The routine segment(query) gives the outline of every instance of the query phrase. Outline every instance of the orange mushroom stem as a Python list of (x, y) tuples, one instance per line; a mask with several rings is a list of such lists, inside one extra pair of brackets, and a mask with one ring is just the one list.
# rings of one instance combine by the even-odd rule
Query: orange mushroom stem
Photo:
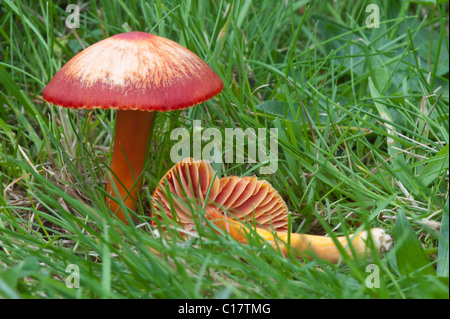
[[(178, 220), (183, 228), (190, 231), (194, 230), (195, 225), (192, 210), (186, 203), (194, 203), (193, 207), (206, 207), (206, 217), (222, 230), (228, 233), (239, 242), (247, 244), (252, 234), (256, 233), (275, 248), (279, 249), (286, 255), (289, 249), (301, 258), (311, 258), (316, 257), (336, 263), (341, 259), (341, 253), (331, 237), (291, 233), (288, 227), (288, 210), (287, 206), (279, 194), (267, 181), (259, 180), (255, 177), (242, 177), (230, 176), (217, 179), (211, 165), (203, 161), (195, 161), (191, 159), (186, 159), (169, 170), (161, 180), (153, 195), (153, 212), (158, 215), (164, 214), (170, 218)], [(368, 246), (368, 232), (364, 231), (357, 234), (349, 236), (350, 242), (346, 236), (336, 238), (351, 257), (353, 250), (358, 256), (367, 257), (370, 253)], [(388, 251), (392, 246), (392, 239), (382, 229), (374, 228), (370, 232), (375, 248), (380, 252)], [(256, 225), (253, 233), (249, 227), (254, 224)], [(229, 215), (233, 215), (237, 219), (232, 219)]]
[[(289, 249), (296, 257), (311, 259), (315, 257), (326, 260), (332, 263), (338, 263), (342, 256), (340, 251), (331, 237), (303, 234), (283, 232), (272, 232), (265, 229), (255, 228), (255, 233), (276, 249), (280, 249), (283, 254), (287, 255)], [(207, 217), (218, 227), (228, 233), (235, 239), (242, 243), (247, 244), (252, 233), (250, 228), (243, 223), (233, 220), (222, 215), (216, 211), (209, 208)], [(371, 253), (368, 243), (368, 231), (364, 231), (349, 236), (350, 242), (354, 252), (360, 257), (369, 257)], [(393, 243), (391, 238), (382, 228), (373, 228), (370, 232), (376, 250), (382, 253), (390, 250)], [(349, 246), (349, 242), (347, 236), (336, 237), (336, 239), (345, 250), (350, 257), (353, 257), (352, 250)]]
[[(120, 201), (123, 200), (124, 205), (133, 211), (136, 209), (136, 204), (142, 183), (142, 173), (145, 162), (147, 146), (150, 133), (153, 116), (153, 112), (146, 112), (127, 110), (117, 110), (116, 127), (114, 139), (113, 152), (110, 167), (111, 170), (108, 176), (107, 189), (108, 194), (116, 200), (107, 199), (107, 203), (110, 208), (121, 220), (126, 222), (126, 217), (124, 212), (120, 205)], [(117, 188), (119, 197), (115, 192), (114, 187)]]

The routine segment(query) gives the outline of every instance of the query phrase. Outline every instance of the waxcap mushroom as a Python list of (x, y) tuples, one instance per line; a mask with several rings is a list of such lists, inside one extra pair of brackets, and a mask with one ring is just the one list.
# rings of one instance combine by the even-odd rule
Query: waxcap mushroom
[[(297, 256), (303, 258), (309, 258), (317, 257), (333, 263), (338, 263), (342, 256), (334, 241), (331, 237), (293, 233), (289, 233), (288, 224), (288, 208), (276, 190), (266, 181), (259, 180), (255, 177), (238, 177), (234, 176), (218, 178), (210, 165), (204, 161), (198, 161), (188, 158), (178, 163), (167, 172), (158, 185), (153, 195), (153, 214), (160, 216), (164, 215), (181, 223), (181, 227), (185, 230), (192, 231), (195, 225), (192, 209), (205, 207), (206, 218), (240, 242), (247, 243), (250, 236), (256, 232), (261, 238), (286, 255), (291, 251)], [(393, 239), (381, 228), (373, 228), (369, 231), (364, 231), (348, 236), (343, 236), (335, 238), (346, 250), (347, 254), (352, 257), (352, 252), (361, 257), (369, 257), (371, 253), (368, 243), (369, 235), (373, 241), (375, 250), (381, 253), (388, 251), (393, 247)], [(257, 225), (255, 229), (251, 230), (253, 225)]]
[[(248, 177), (227, 176), (219, 179), (209, 163), (202, 161), (197, 161), (191, 158), (187, 158), (173, 166), (161, 179), (153, 195), (153, 211), (159, 215), (162, 211), (171, 218), (179, 220), (185, 230), (192, 230), (195, 224), (192, 214), (192, 208), (201, 208), (206, 204), (208, 211), (213, 210), (221, 214), (231, 213), (235, 218), (245, 221), (254, 222), (258, 227), (281, 231), (287, 231), (288, 221), (288, 210), (287, 206), (281, 197), (267, 181), (258, 179), (254, 176)], [(171, 194), (166, 194), (168, 189)], [(171, 207), (175, 209), (173, 213)]]
[(153, 118), (153, 111), (167, 111), (184, 109), (208, 100), (222, 91), (223, 83), (217, 74), (201, 59), (191, 51), (171, 40), (148, 33), (135, 31), (115, 35), (91, 45), (76, 55), (59, 70), (44, 89), (42, 98), (53, 104), (69, 108), (82, 108), (93, 109), (97, 108), (117, 110), (117, 116), (113, 151), (108, 179), (107, 192), (110, 196), (106, 200), (109, 207), (125, 223), (127, 219), (120, 203), (121, 199), (130, 210), (135, 210), (137, 200), (142, 181), (141, 177)]

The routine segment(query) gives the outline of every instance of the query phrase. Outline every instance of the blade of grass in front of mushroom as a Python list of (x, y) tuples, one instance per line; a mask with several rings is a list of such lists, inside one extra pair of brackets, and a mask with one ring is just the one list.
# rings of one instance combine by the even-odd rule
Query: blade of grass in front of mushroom
[[(173, 193), (170, 188), (167, 177), (164, 180), (164, 189), (161, 190), (160, 201), (158, 202), (153, 201), (153, 206), (152, 213), (154, 218), (153, 225), (159, 229), (161, 233), (167, 235), (168, 238), (176, 238), (185, 236), (185, 228), (183, 225), (182, 216), (180, 216), (181, 210), (178, 205), (185, 207), (190, 207), (195, 212), (195, 207), (189, 205), (194, 202), (185, 202), (184, 199)], [(155, 215), (155, 211), (163, 211), (166, 213)], [(188, 233), (191, 229), (189, 227), (187, 231)]]
[[(196, 166), (199, 164), (189, 162), (189, 165), (176, 165), (173, 169), (168, 171), (162, 178), (156, 191), (153, 196), (153, 215), (158, 218), (163, 218), (163, 220), (171, 220), (175, 221), (175, 232), (177, 228), (182, 230), (191, 231), (194, 226), (199, 224), (197, 212), (201, 211), (203, 206), (198, 194), (201, 193), (198, 171), (195, 169), (191, 171), (191, 165)], [(191, 172), (197, 173), (192, 176)], [(156, 212), (162, 212), (157, 215)]]

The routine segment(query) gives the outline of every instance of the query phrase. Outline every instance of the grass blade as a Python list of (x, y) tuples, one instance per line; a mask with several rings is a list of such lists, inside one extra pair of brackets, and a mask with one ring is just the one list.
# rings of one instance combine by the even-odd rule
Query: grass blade
[(397, 220), (395, 226), (394, 238), (395, 244), (397, 263), (398, 269), (402, 275), (416, 275), (420, 273), (422, 275), (434, 275), (435, 272), (430, 262), (417, 237), (413, 228), (407, 219), (403, 211), (401, 211), (397, 216)]

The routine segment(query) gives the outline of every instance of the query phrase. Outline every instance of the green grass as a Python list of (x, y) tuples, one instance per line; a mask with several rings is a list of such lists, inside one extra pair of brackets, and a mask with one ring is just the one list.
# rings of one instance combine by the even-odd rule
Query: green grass
[[(9, 298), (448, 298), (448, 197), (449, 81), (448, 1), (370, 1), (380, 7), (380, 28), (366, 28), (365, 1), (143, 1), (85, 1), (81, 6), (80, 29), (65, 29), (65, 2), (2, 0), (0, 8), (0, 297)], [(382, 227), (396, 239), (393, 251), (371, 260), (350, 260), (338, 265), (329, 265), (320, 260), (304, 261), (285, 257), (256, 239), (246, 246), (203, 226), (196, 237), (171, 241), (157, 235), (151, 224), (150, 207), (151, 195), (162, 175), (174, 164), (170, 162), (171, 129), (184, 126), (190, 131), (194, 120), (201, 120), (202, 128), (279, 128), (278, 169), (273, 175), (263, 175), (281, 194), (292, 212), (292, 224), (294, 232), (343, 235), (372, 227)], [(217, 97), (186, 111), (157, 114), (137, 215), (138, 227), (126, 227), (112, 218), (104, 202), (105, 177), (114, 127), (114, 111), (65, 110), (42, 101), (42, 90), (58, 69), (83, 48), (114, 34), (131, 30), (151, 32), (179, 42), (203, 58), (224, 81), (224, 91)], [(253, 163), (213, 165), (219, 176), (259, 174)], [(67, 288), (70, 264), (80, 268), (80, 288)], [(370, 263), (379, 268), (379, 289), (366, 286)]]

